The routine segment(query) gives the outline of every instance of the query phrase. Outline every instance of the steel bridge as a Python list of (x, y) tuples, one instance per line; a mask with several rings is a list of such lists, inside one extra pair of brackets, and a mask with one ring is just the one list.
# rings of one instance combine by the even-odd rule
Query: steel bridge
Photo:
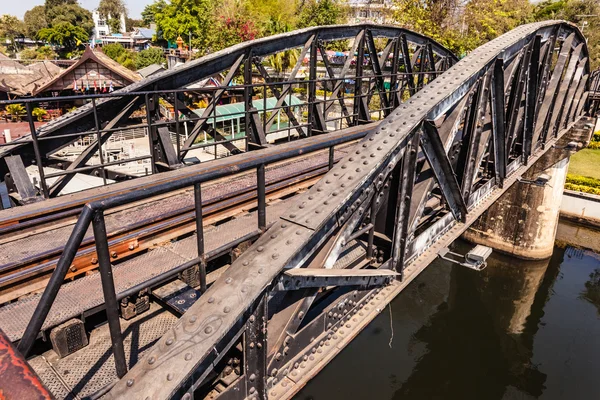
[[(290, 398), (344, 348), (388, 303), (522, 176), (565, 157), (566, 142), (589, 140), (586, 113), (593, 107), (598, 78), (591, 80), (586, 42), (576, 26), (556, 20), (522, 26), (480, 47), (459, 62), (449, 51), (426, 37), (392, 26), (360, 25), (311, 28), (241, 44), (155, 76), (110, 95), (87, 96), (88, 104), (36, 130), (30, 112), (38, 99), (26, 100), (32, 135), (0, 147), (13, 207), (0, 212), (0, 326), (10, 385), (0, 378), (3, 393), (18, 396), (159, 399), (174, 398), (265, 399)], [(124, 129), (145, 128), (149, 154), (116, 161), (103, 158), (103, 145)], [(297, 48), (298, 61), (289, 74), (276, 76), (265, 67), (265, 57)], [(120, 182), (73, 194), (62, 193), (74, 175), (92, 173), (104, 183)], [(114, 169), (115, 165), (148, 161), (148, 176), (136, 178)], [(73, 160), (66, 160), (56, 153), (87, 136), (89, 145)], [(237, 96), (244, 101), (240, 112), (218, 113), (222, 101)], [(233, 116), (244, 127), (242, 136), (230, 135), (219, 123)], [(213, 148), (216, 160), (199, 163), (189, 158), (193, 150)], [(205, 99), (205, 107), (194, 112), (184, 103), (190, 91)], [(222, 72), (223, 82), (215, 88), (197, 83)], [(333, 62), (327, 51), (348, 47), (347, 56)], [(34, 164), (39, 181), (34, 186), (25, 170)], [(225, 148), (231, 157), (217, 158), (218, 146)], [(59, 102), (80, 101), (77, 96), (52, 100)], [(287, 123), (283, 128), (274, 126), (283, 114)], [(306, 63), (305, 79), (298, 76)], [(142, 112), (138, 125), (130, 123)]]

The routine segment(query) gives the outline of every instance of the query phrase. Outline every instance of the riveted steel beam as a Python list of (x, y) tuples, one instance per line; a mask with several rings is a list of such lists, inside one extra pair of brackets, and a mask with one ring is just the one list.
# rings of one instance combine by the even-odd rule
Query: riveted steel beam
[[(169, 343), (161, 339), (148, 353), (156, 359), (156, 367), (138, 362), (109, 393), (109, 398), (174, 398), (189, 390), (213, 362), (216, 351), (221, 351), (229, 333), (236, 330), (255, 304), (281, 273), (288, 269), (306, 267), (320, 252), (358, 207), (368, 207), (370, 193), (377, 193), (380, 182), (386, 182), (406, 158), (407, 150), (419, 136), (424, 120), (436, 120), (450, 111), (483, 80), (489, 79), (497, 59), (504, 56), (506, 61), (531, 44), (539, 33), (545, 41), (556, 26), (568, 33), (572, 32), (581, 37), (576, 27), (562, 22), (546, 21), (520, 27), (477, 49), (451, 69), (430, 83), (408, 104), (395, 110), (366, 137), (355, 152), (351, 152), (333, 167), (326, 176), (306, 192), (298, 196), (289, 207), (289, 211), (236, 260), (164, 337), (174, 339)], [(468, 205), (466, 223), (456, 221), (450, 212), (434, 220), (419, 232), (406, 248), (406, 256), (396, 268), (401, 270), (413, 260), (411, 278), (431, 261), (430, 250), (455, 238), (485, 209), (486, 201), (505, 192), (528, 167), (509, 167), (504, 187), (500, 188), (493, 178), (480, 182), (465, 200)], [(347, 329), (357, 329), (343, 314), (346, 321), (326, 332), (308, 329), (311, 324), (297, 332), (297, 337), (306, 334), (306, 343), (314, 343), (324, 336), (348, 334)], [(288, 370), (269, 371), (272, 377), (291, 385), (303, 381)], [(327, 330), (326, 317), (320, 313), (315, 324)], [(471, 146), (474, 154), (481, 154), (481, 142)], [(539, 149), (531, 153), (531, 159), (541, 156), (546, 149)], [(401, 231), (395, 240), (406, 240), (406, 232)], [(268, 395), (277, 396), (279, 392), (273, 386)], [(408, 165), (415, 165), (419, 158), (417, 153)], [(318, 352), (318, 343), (306, 350)], [(462, 182), (472, 182), (472, 173)], [(310, 361), (306, 352), (297, 353)], [(480, 85), (480, 93), (487, 85)], [(517, 97), (523, 99), (523, 91)], [(473, 104), (481, 104), (478, 98)], [(488, 101), (487, 93), (482, 98)]]

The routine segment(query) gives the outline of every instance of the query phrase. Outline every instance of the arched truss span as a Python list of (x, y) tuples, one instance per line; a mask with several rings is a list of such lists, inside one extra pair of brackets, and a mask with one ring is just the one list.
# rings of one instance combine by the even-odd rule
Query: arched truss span
[[(323, 367), (312, 359), (325, 359), (348, 339), (344, 335), (355, 335), (363, 313), (369, 314), (369, 304), (396, 293), (433, 259), (437, 251), (456, 237), (496, 198), (577, 120), (585, 108), (589, 67), (586, 43), (577, 27), (563, 22), (549, 21), (522, 26), (480, 47), (395, 110), (320, 181), (297, 199), (286, 214), (250, 247), (154, 347), (143, 361), (134, 366), (109, 394), (114, 398), (167, 398), (184, 396), (202, 384), (242, 334), (241, 346), (245, 357), (241, 377), (224, 399), (236, 391), (239, 397), (279, 398), (291, 396), (299, 385)], [(300, 320), (310, 313), (314, 298), (338, 290), (321, 283), (321, 290), (310, 288), (310, 280), (301, 279), (304, 273), (318, 280), (334, 263), (347, 242), (361, 234), (370, 235), (368, 253), (373, 265), (396, 271), (401, 277), (382, 291), (359, 291), (341, 301), (335, 315), (325, 314), (301, 325)], [(304, 295), (287, 304), (273, 293), (285, 284), (297, 285)], [(374, 231), (380, 244), (374, 254), (372, 248)]]
[[(327, 131), (328, 115), (334, 106), (342, 108), (345, 124), (355, 125), (369, 118), (369, 104), (374, 97), (381, 98), (381, 108), (387, 113), (392, 110), (406, 97), (455, 63), (457, 59), (451, 52), (430, 38), (398, 27), (363, 24), (317, 27), (304, 29), (246, 42), (211, 54), (135, 83), (112, 94), (107, 98), (97, 98), (96, 113), (90, 103), (39, 128), (37, 136), (44, 139), (38, 142), (42, 161), (48, 160), (53, 153), (78, 139), (74, 134), (90, 134), (100, 127), (102, 135), (101, 141), (105, 142), (116, 128), (123, 125), (134, 112), (142, 107), (156, 109), (152, 102), (161, 97), (180, 107), (182, 92), (177, 92), (178, 100), (168, 97), (174, 95), (171, 91), (188, 88), (218, 73), (223, 73), (222, 87), (212, 88), (210, 95), (213, 99), (179, 152), (177, 159), (182, 160), (204, 125), (210, 122), (222, 96), (232, 89), (233, 82), (240, 87), (246, 86), (244, 96), (246, 120), (251, 121), (253, 89), (247, 87), (258, 80), (269, 85), (269, 90), (278, 99), (276, 107), (286, 106), (284, 98), (301, 79), (315, 84), (308, 84), (308, 103), (317, 104), (317, 90), (331, 90), (333, 101), (326, 102), (325, 110), (309, 110), (310, 120), (304, 125), (314, 125), (316, 130)], [(298, 61), (285, 78), (273, 76), (264, 66), (265, 57), (292, 49), (300, 50)], [(0, 147), (0, 159), (8, 155), (20, 155), (26, 167), (35, 161), (34, 144), (16, 141), (13, 146)], [(344, 45), (349, 55), (343, 66), (330, 65), (325, 56), (329, 44), (347, 41)], [(351, 105), (345, 104), (343, 87), (353, 80), (355, 88), (368, 81), (369, 93)], [(67, 170), (85, 166), (99, 146), (94, 141)], [(265, 140), (259, 129), (249, 124), (245, 128), (246, 134), (252, 136), (249, 140), (262, 145)], [(51, 184), (48, 197), (56, 196), (72, 176), (68, 175)], [(308, 77), (300, 77), (299, 70), (306, 67), (302, 61), (311, 59)], [(298, 133), (305, 134), (308, 128), (291, 117), (291, 122), (296, 124)], [(0, 161), (0, 173), (6, 172), (6, 165)], [(368, 64), (356, 63), (356, 59), (369, 59)], [(187, 108), (181, 106), (180, 114), (191, 113)], [(270, 119), (265, 128), (271, 128), (274, 122)], [(153, 171), (161, 170), (154, 163), (153, 157)], [(45, 100), (59, 102), (61, 98)], [(203, 91), (195, 87), (196, 92)]]

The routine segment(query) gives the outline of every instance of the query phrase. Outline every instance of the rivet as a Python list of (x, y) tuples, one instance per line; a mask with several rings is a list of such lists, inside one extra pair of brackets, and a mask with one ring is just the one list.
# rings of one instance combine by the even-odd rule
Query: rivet
[(208, 303), (213, 303), (215, 299), (213, 298), (215, 297), (211, 297), (208, 299)]
[(296, 235), (301, 235), (302, 232), (299, 230), (297, 230), (296, 233)]
[(195, 323), (197, 319), (197, 316), (194, 315), (190, 317), (189, 320), (190, 323)]
[(289, 216), (290, 218), (294, 218), (297, 216), (294, 214), (290, 214)]
[(204, 331), (207, 335), (208, 334), (212, 333), (213, 329), (211, 326), (207, 326)]
[(250, 381), (254, 381), (256, 379), (256, 375), (255, 374), (251, 374), (249, 378)]
[(192, 354), (188, 352), (188, 353), (185, 354), (184, 358), (187, 362), (188, 361), (192, 358)]
[(227, 306), (226, 306), (223, 311), (226, 313), (229, 313), (231, 310), (231, 308)]
[(148, 364), (152, 365), (153, 364), (155, 363), (156, 359), (156, 357), (152, 356), (148, 359)]
[(277, 259), (279, 256), (279, 254), (275, 253), (273, 255), (272, 253), (272, 258), (275, 259)]
[(261, 252), (265, 249), (264, 248), (263, 246), (259, 246), (257, 249), (257, 252)]
[(133, 379), (129, 379), (128, 381), (127, 379), (127, 386), (129, 387), (133, 386), (134, 382), (134, 380)]
[(225, 282), (228, 284), (230, 284), (232, 282), (232, 278), (230, 277), (228, 278), (227, 278)]
[(171, 373), (170, 372), (167, 376), (167, 380), (170, 381), (173, 379), (173, 374)]
[(243, 264), (244, 266), (248, 266), (249, 265), (249, 261), (244, 261)]
[(173, 343), (173, 339), (171, 338), (170, 338), (166, 341), (166, 345), (171, 345)]
[(274, 239), (278, 237), (277, 236), (276, 234), (272, 234), (270, 237), (272, 238), (270, 239)]

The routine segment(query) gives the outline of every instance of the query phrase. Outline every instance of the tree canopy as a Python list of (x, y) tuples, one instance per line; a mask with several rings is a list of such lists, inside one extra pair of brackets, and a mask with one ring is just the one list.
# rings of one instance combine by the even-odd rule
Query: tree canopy
[(98, 7), (98, 11), (101, 17), (106, 19), (111, 32), (121, 32), (121, 18), (122, 16), (126, 17), (127, 11), (125, 4), (122, 0), (101, 0)]

